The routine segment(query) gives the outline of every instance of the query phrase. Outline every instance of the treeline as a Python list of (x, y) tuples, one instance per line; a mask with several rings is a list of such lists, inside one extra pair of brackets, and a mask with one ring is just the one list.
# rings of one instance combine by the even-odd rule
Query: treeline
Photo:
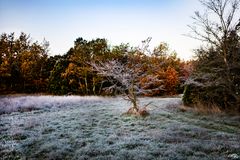
[(19, 37), (15, 37), (14, 33), (9, 34), (3, 33), (0, 40), (0, 89), (1, 93), (9, 93), (13, 92), (22, 93), (39, 93), (37, 92), (62, 95), (67, 94), (90, 95), (98, 95), (115, 94), (114, 90), (110, 93), (103, 89), (111, 84), (103, 77), (97, 74), (92, 68), (90, 64), (91, 62), (112, 60), (117, 60), (124, 64), (130, 59), (135, 59), (131, 63), (141, 64), (141, 70), (146, 71), (146, 76), (139, 80), (139, 83), (149, 83), (149, 77), (156, 77), (162, 81), (158, 81), (159, 84), (151, 84), (149, 88), (154, 89), (161, 85), (164, 86), (162, 90), (158, 90), (146, 96), (153, 96), (172, 95), (183, 92), (182, 84), (185, 82), (188, 77), (191, 70), (191, 64), (180, 60), (177, 56), (175, 52), (170, 51), (168, 46), (166, 43), (162, 43), (149, 53), (147, 49), (132, 47), (127, 44), (121, 44), (117, 46), (110, 47), (106, 39), (96, 39), (89, 41), (79, 38), (75, 40), (74, 45), (66, 54), (62, 55), (48, 56), (48, 48), (49, 44), (46, 40), (41, 43), (37, 42), (32, 42), (30, 36), (22, 32)]

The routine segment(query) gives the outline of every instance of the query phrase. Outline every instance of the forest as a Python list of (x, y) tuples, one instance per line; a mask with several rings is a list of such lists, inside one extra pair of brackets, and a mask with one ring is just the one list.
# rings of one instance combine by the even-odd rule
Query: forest
[(109, 82), (105, 80), (103, 76), (98, 75), (92, 68), (91, 62), (102, 61), (116, 60), (122, 63), (126, 63), (131, 60), (132, 63), (141, 64), (139, 69), (145, 72), (147, 74), (138, 81), (143, 85), (150, 81), (149, 77), (155, 77), (162, 81), (147, 87), (154, 89), (161, 85), (165, 85), (162, 88), (157, 90), (149, 96), (173, 95), (177, 93), (181, 93), (183, 89), (181, 85), (185, 82), (190, 72), (190, 63), (182, 61), (179, 59), (174, 51), (170, 51), (168, 46), (166, 43), (162, 43), (151, 53), (141, 49), (132, 47), (127, 44), (121, 44), (117, 46), (110, 47), (106, 39), (94, 39), (90, 41), (85, 40), (82, 38), (77, 38), (74, 43), (74, 45), (66, 54), (62, 55), (48, 56), (48, 42), (46, 41), (42, 42), (41, 44), (37, 42), (31, 42), (29, 34), (21, 33), (20, 37), (15, 38), (14, 33), (9, 34), (3, 33), (0, 40), (1, 48), (1, 66), (0, 70), (1, 76), (1, 93), (7, 92), (38, 93), (40, 92), (61, 95), (71, 94), (84, 95), (113, 95), (115, 91), (107, 92), (103, 89), (109, 86)]

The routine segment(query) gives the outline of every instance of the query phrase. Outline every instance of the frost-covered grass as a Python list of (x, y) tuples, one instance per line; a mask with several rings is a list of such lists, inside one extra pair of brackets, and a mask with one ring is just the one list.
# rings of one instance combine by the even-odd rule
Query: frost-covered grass
[(240, 159), (240, 116), (229, 117), (225, 115), (216, 115), (212, 116), (195, 114), (190, 112), (182, 112), (177, 108), (182, 101), (178, 98), (141, 98), (139, 102), (143, 105), (152, 102), (148, 109), (151, 115), (144, 118), (122, 115), (129, 108), (130, 104), (120, 98), (89, 97), (67, 96), (12, 96), (10, 97), (0, 97), (0, 159), (111, 159), (115, 160), (130, 159), (214, 159)]

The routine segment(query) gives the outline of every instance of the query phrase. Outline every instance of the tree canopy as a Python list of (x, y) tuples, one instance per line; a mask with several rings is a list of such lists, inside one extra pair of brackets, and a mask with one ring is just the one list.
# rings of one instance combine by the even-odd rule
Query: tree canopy
[[(92, 95), (110, 95), (121, 94), (116, 90), (106, 91), (104, 88), (111, 86), (111, 82), (105, 76), (97, 74), (97, 72), (92, 69), (91, 62), (103, 61), (102, 62), (116, 61), (125, 66), (126, 71), (131, 70), (134, 66), (143, 72), (145, 76), (134, 80), (146, 90), (151, 90), (155, 92), (145, 92), (140, 94), (147, 96), (153, 96), (172, 95), (181, 92), (180, 84), (184, 82), (183, 78), (186, 71), (184, 71), (185, 62), (179, 60), (175, 52), (169, 50), (167, 43), (161, 43), (152, 51), (147, 51), (143, 48), (135, 47), (123, 43), (117, 46), (110, 46), (107, 40), (98, 38), (89, 41), (80, 37), (75, 40), (74, 45), (66, 54), (62, 55), (48, 56), (48, 48), (49, 44), (46, 40), (41, 43), (32, 41), (29, 34), (21, 33), (20, 37), (15, 37), (14, 33), (8, 34), (4, 33), (1, 35), (0, 46), (0, 66), (1, 92), (17, 92), (30, 93), (43, 92), (62, 95), (65, 94)], [(147, 40), (143, 41), (146, 45), (151, 42), (149, 37)], [(152, 78), (154, 77), (160, 80), (153, 83)]]

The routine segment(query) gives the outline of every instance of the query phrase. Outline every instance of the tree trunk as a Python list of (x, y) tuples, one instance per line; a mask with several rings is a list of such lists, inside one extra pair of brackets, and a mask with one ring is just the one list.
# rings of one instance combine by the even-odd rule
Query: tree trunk
[(103, 83), (102, 81), (98, 92), (100, 95), (102, 90), (103, 84)]
[(93, 76), (93, 86), (92, 90), (94, 95), (96, 95), (96, 89), (95, 78)]
[(87, 95), (88, 93), (88, 86), (87, 77), (86, 74), (84, 79), (85, 81), (85, 91)]
[(133, 106), (132, 107), (134, 111), (138, 112), (139, 108), (137, 104), (137, 98), (136, 94), (134, 90), (134, 86), (132, 82), (132, 87), (130, 88), (128, 92), (129, 92), (128, 95), (129, 93), (128, 97), (130, 100)]

